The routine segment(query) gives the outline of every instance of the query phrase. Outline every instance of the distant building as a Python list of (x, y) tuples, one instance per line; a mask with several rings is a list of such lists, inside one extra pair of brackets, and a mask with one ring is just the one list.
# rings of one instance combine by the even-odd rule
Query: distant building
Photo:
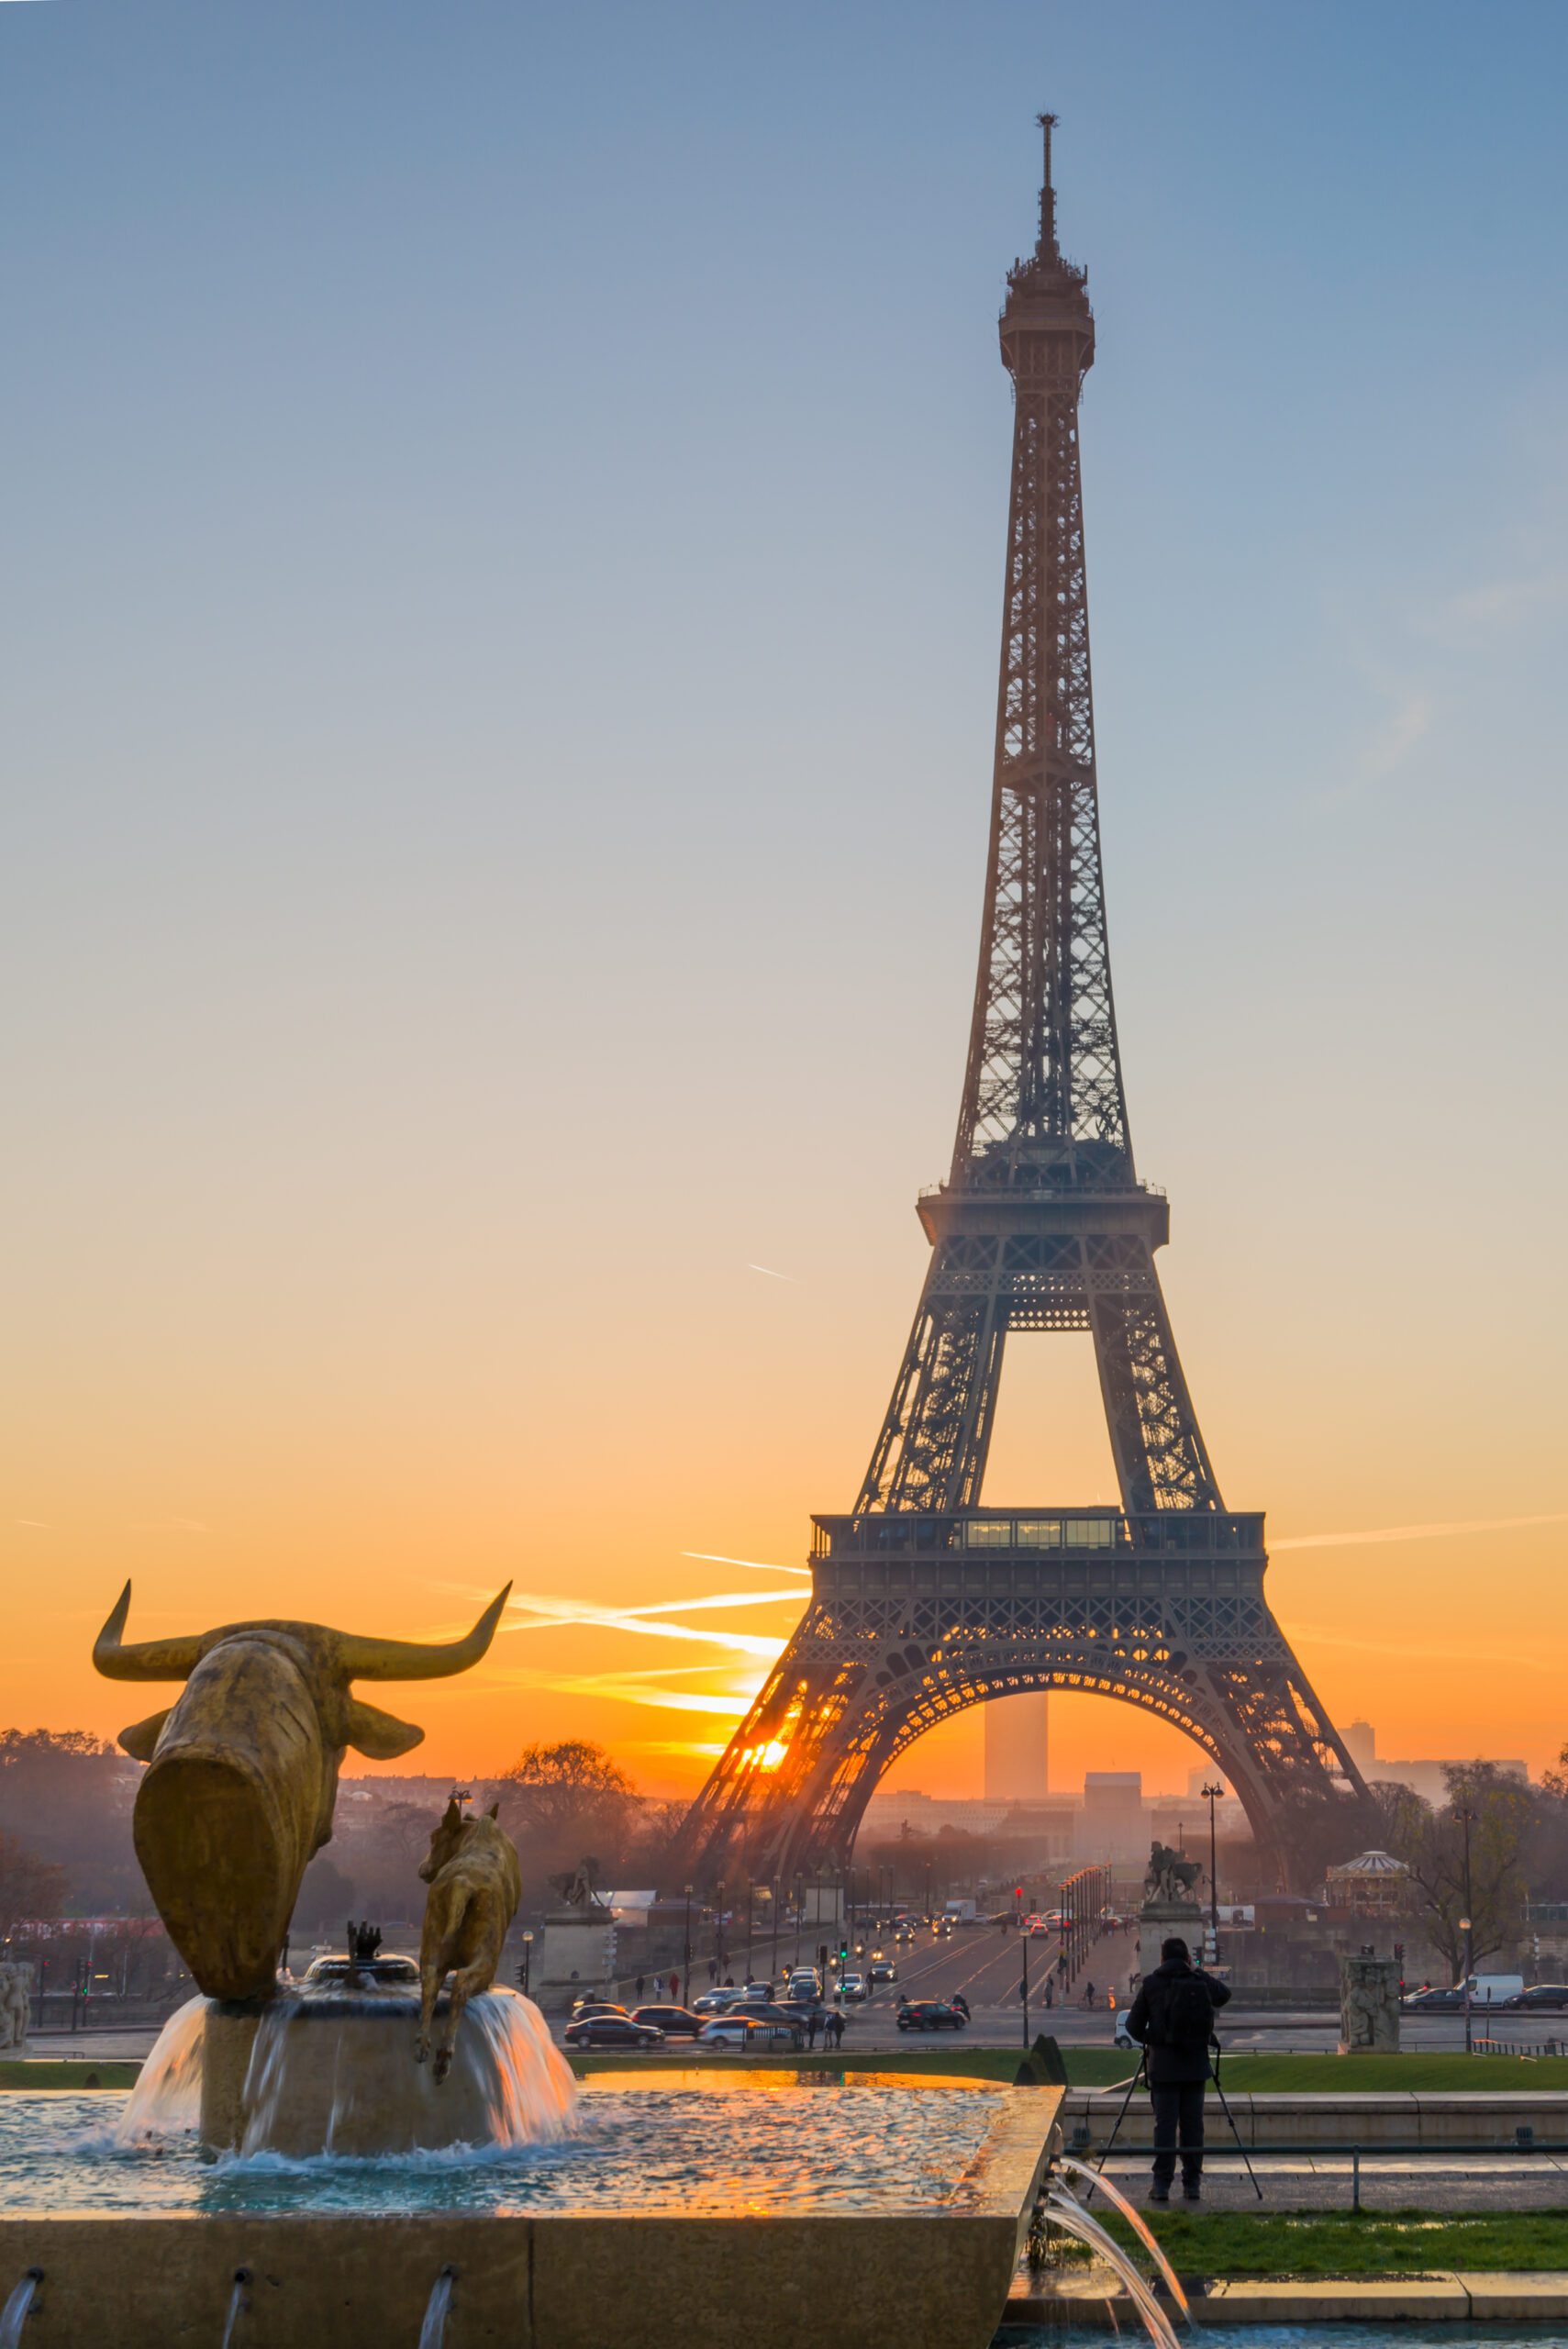
[(1148, 1844), (1140, 1772), (1086, 1772), (1084, 1781), (1083, 1806), (1079, 1820), (1078, 1851), (1084, 1857), (1128, 1860), (1147, 1855)]
[(1343, 1732), (1344, 1742), (1351, 1759), (1365, 1776), (1369, 1777), (1373, 1774), (1377, 1759), (1375, 1731), (1372, 1725), (1361, 1720), (1353, 1720), (1347, 1724)]
[(1049, 1793), (1049, 1696), (1041, 1692), (989, 1700), (984, 1707), (984, 1784), (986, 1801), (1011, 1803), (1041, 1801)]
[(1503, 1775), (1529, 1782), (1528, 1765), (1522, 1759), (1466, 1756), (1444, 1759), (1378, 1760), (1369, 1768), (1362, 1765), (1362, 1773), (1370, 1784), (1404, 1785), (1435, 1808), (1440, 1808), (1448, 1799), (1447, 1772), (1481, 1758), (1488, 1759), (1490, 1765)]

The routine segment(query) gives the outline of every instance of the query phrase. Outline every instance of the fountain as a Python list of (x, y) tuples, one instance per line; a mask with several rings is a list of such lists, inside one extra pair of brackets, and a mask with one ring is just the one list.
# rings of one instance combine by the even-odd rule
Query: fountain
[(1150, 2289), (1055, 2176), (1060, 2090), (957, 2078), (644, 2067), (577, 2084), (531, 2001), (494, 1982), (503, 1938), (517, 1899), (517, 1859), (494, 1817), (474, 1818), (456, 1797), (432, 1831), (420, 1958), (382, 1950), (373, 1928), (354, 1927), (343, 1955), (317, 1960), (300, 1983), (278, 1976), (277, 1958), (306, 1863), (328, 1836), (344, 1750), (405, 1753), (422, 1733), (354, 1697), (352, 1679), (427, 1677), (464, 1669), (486, 1651), (505, 1592), (464, 1640), (437, 1646), (357, 1638), (317, 1626), (254, 1620), (182, 1639), (125, 1643), (128, 1587), (99, 1636), (95, 1660), (112, 1677), (185, 1680), (175, 1705), (125, 1731), (121, 1743), (148, 1765), (133, 1815), (136, 1844), (153, 1898), (200, 1990), (167, 2024), (115, 2127), (103, 2128), (105, 2097), (0, 2097), (0, 2279), (18, 2278), (0, 2317), (0, 2349), (17, 2349), (39, 2317), (55, 2341), (113, 2339), (117, 2349), (155, 2349), (189, 2336), (243, 2349), (336, 2349), (344, 2338), (418, 2342), (428, 2349), (500, 2340), (530, 2349), (727, 2345), (742, 2335), (751, 2349), (862, 2349), (895, 2306), (903, 2349), (987, 2349), (1041, 2195), (1050, 2224), (1078, 2232), (1119, 2263), (1151, 2336), (1167, 2345), (1171, 2327)]

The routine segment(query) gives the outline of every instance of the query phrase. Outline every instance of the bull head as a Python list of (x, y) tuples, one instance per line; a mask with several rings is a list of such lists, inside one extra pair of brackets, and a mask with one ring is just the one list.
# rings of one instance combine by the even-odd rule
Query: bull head
[(131, 1599), (128, 1583), (94, 1646), (95, 1666), (111, 1679), (186, 1682), (177, 1702), (121, 1732), (121, 1747), (150, 1765), (138, 1793), (133, 1823), (136, 1852), (159, 1912), (200, 1989), (216, 1998), (242, 1998), (269, 1996), (305, 1867), (330, 1835), (339, 1765), (348, 1746), (377, 1760), (400, 1756), (422, 1741), (423, 1731), (353, 1697), (351, 1680), (408, 1680), (452, 1675), (479, 1662), (489, 1647), (511, 1585), (497, 1596), (465, 1639), (437, 1645), (361, 1638), (317, 1625), (269, 1620), (229, 1625), (197, 1635), (128, 1644), (122, 1638)]

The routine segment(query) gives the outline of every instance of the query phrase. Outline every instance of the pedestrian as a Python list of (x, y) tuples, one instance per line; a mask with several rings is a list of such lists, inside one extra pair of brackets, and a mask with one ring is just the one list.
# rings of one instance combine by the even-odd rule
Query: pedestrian
[(1084, 1998), (1084, 2004), (1086, 2008), (1093, 2009), (1095, 2003), (1095, 1985), (1091, 1981), (1086, 1984)]
[(717, 1982), (718, 1970), (717, 1964), (715, 1959), (710, 1958), (707, 1967), (708, 1976), (711, 1986)]
[(1135, 1995), (1142, 1976), (1136, 1968), (1129, 1973), (1129, 1995)]
[(723, 1987), (727, 1988), (736, 1987), (733, 1975), (728, 1972), (725, 1976)]
[(835, 2011), (828, 2016), (824, 2029), (831, 2034), (833, 2047), (837, 2050), (841, 2047), (845, 2026), (845, 2019), (841, 2011)]
[(815, 2051), (818, 2022), (818, 2016), (814, 2009), (808, 2014), (806, 2020), (806, 2044), (808, 2052)]
[(1045, 2005), (1048, 2011), (1053, 2007), (1054, 1999), (1054, 1978), (1048, 1975), (1045, 1988)]
[(971, 2011), (966, 1996), (960, 1990), (953, 1993), (951, 2003), (955, 2010), (962, 2014), (966, 2023), (971, 2020)]
[(645, 1976), (639, 1974), (636, 1979), (635, 1988), (637, 2002), (641, 2003), (644, 1998), (645, 1983)]
[(662, 1999), (663, 1993), (663, 1978), (662, 1975), (656, 1974), (653, 1978), (652, 1989), (655, 2000)]
[(677, 1971), (672, 1970), (669, 1978), (669, 1998), (672, 2003), (678, 2003), (680, 1976)]
[(1153, 2114), (1154, 2153), (1151, 2200), (1167, 2203), (1175, 2172), (1179, 2144), (1184, 2199), (1201, 2200), (1205, 2087), (1211, 2074), (1208, 2047), (1213, 2037), (1215, 2010), (1229, 2000), (1229, 1986), (1194, 1966), (1186, 1942), (1174, 1935), (1162, 1943), (1161, 1964), (1145, 1977), (1127, 2020), (1129, 2033), (1144, 2044)]

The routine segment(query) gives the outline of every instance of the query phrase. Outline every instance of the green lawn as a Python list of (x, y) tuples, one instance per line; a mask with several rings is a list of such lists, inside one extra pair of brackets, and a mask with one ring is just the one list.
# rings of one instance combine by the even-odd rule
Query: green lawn
[(139, 2061), (0, 2060), (0, 2089), (55, 2090), (97, 2088), (124, 2089), (134, 2085), (141, 2067)]
[[(1376, 2214), (1308, 2213), (1289, 2216), (1223, 2212), (1146, 2212), (1163, 2251), (1183, 2278), (1196, 2277), (1361, 2277), (1460, 2270), (1561, 2270), (1568, 2268), (1568, 2210), (1458, 2217), (1417, 2210)], [(1110, 2228), (1148, 2264), (1126, 2222), (1112, 2216)]]
[[(1568, 2090), (1568, 2058), (1477, 2057), (1456, 2054), (1413, 2053), (1385, 2055), (1281, 2054), (1240, 2054), (1222, 2058), (1221, 2079), (1227, 2094), (1282, 2093), (1340, 2096), (1349, 2093), (1457, 2093), (1511, 2094)], [(1077, 2087), (1100, 2087), (1127, 2079), (1132, 2060), (1117, 2049), (1063, 2049), (1071, 2085)]]

